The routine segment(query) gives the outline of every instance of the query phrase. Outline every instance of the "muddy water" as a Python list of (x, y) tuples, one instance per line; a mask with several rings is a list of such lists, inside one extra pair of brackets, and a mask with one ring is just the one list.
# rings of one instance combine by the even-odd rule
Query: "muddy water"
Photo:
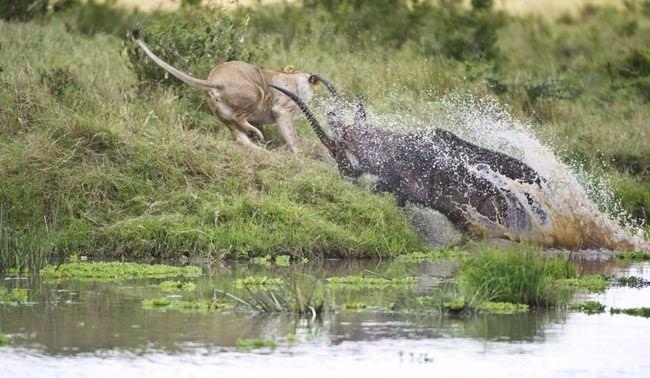
[[(446, 376), (650, 376), (650, 319), (608, 313), (593, 315), (563, 311), (534, 312), (518, 315), (486, 315), (452, 318), (422, 313), (410, 314), (381, 310), (361, 311), (339, 310), (313, 320), (286, 315), (262, 315), (239, 311), (198, 313), (166, 312), (142, 309), (142, 300), (161, 296), (157, 279), (108, 283), (69, 280), (50, 284), (39, 279), (4, 279), (3, 286), (29, 288), (30, 305), (0, 305), (0, 330), (9, 336), (12, 346), (0, 348), (0, 377), (121, 377), (250, 376), (357, 376), (361, 374), (383, 376), (400, 373)], [(454, 261), (418, 264), (326, 261), (305, 266), (285, 268), (266, 268), (254, 266), (205, 266), (203, 277), (194, 280), (198, 289), (185, 297), (204, 298), (213, 295), (213, 288), (232, 290), (232, 279), (257, 274), (304, 277), (308, 278), (362, 274), (389, 277), (417, 276), (421, 278), (415, 288), (369, 289), (340, 289), (333, 298), (338, 304), (361, 302), (380, 307), (399, 302), (404, 296), (427, 293), (455, 269)], [(586, 296), (609, 306), (624, 307), (650, 307), (650, 288), (639, 289), (615, 287), (603, 294)], [(650, 263), (620, 265), (617, 261), (584, 261), (578, 268), (583, 272), (638, 276), (650, 280)], [(235, 348), (236, 340), (247, 338), (276, 339), (277, 348), (246, 350)]]

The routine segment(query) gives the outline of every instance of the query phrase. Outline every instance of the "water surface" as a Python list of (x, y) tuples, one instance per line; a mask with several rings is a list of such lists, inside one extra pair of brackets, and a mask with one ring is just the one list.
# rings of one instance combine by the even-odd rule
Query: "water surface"
[[(92, 377), (137, 376), (176, 377), (218, 375), (227, 376), (348, 376), (366, 374), (382, 376), (403, 372), (444, 376), (650, 376), (650, 319), (606, 313), (591, 315), (560, 310), (531, 312), (515, 315), (485, 315), (454, 317), (433, 314), (367, 310), (361, 311), (337, 310), (315, 319), (290, 315), (267, 315), (235, 310), (226, 312), (188, 313), (173, 311), (162, 312), (142, 309), (142, 300), (163, 296), (157, 285), (163, 280), (132, 280), (115, 283), (69, 280), (50, 284), (37, 277), (29, 279), (5, 278), (3, 284), (7, 287), (29, 287), (30, 304), (23, 305), (0, 305), (0, 330), (10, 337), (11, 347), (0, 348), (0, 377)], [(185, 297), (206, 298), (216, 294), (214, 288), (232, 290), (232, 278), (258, 274), (307, 278), (365, 274), (389, 277), (418, 276), (416, 288), (368, 289), (340, 289), (333, 295), (337, 304), (362, 302), (380, 307), (399, 302), (409, 295), (424, 295), (454, 272), (456, 262), (443, 260), (435, 263), (408, 264), (367, 261), (327, 261), (286, 268), (239, 265), (204, 266), (204, 276), (194, 280), (199, 288)], [(612, 287), (603, 294), (583, 296), (575, 300), (589, 298), (614, 307), (650, 307), (650, 288)], [(650, 263), (625, 264), (614, 261), (580, 261), (579, 271), (621, 276), (632, 275), (650, 279)], [(250, 350), (237, 349), (236, 340), (248, 338), (277, 339), (278, 347)]]

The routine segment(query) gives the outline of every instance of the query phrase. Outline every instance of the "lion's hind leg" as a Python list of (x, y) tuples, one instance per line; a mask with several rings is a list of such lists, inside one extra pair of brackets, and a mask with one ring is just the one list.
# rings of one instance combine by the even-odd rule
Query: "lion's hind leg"
[[(231, 132), (233, 139), (239, 144), (257, 151), (264, 151), (264, 150), (252, 142), (244, 131), (240, 130), (240, 121), (239, 123), (232, 119), (232, 113), (230, 109), (217, 101), (215, 96), (211, 93), (207, 97), (207, 101), (213, 113)], [(257, 132), (261, 136), (261, 132), (252, 126)]]
[(236, 126), (237, 126), (239, 130), (249, 135), (254, 135), (256, 139), (262, 142), (264, 141), (264, 137), (261, 131), (257, 128), (251, 124), (249, 123), (247, 119), (241, 119), (233, 121)]

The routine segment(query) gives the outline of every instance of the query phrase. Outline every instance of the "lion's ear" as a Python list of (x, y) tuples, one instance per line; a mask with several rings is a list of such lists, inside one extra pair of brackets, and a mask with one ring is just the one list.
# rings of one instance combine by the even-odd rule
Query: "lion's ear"
[(291, 74), (295, 72), (295, 67), (292, 65), (288, 65), (284, 67), (283, 72), (287, 74)]

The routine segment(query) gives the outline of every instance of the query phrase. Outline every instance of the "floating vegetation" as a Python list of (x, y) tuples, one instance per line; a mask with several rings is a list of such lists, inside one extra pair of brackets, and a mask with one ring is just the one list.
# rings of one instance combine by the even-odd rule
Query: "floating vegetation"
[(390, 279), (378, 277), (348, 276), (344, 276), (340, 277), (333, 277), (327, 278), (327, 283), (333, 287), (369, 288), (385, 288), (389, 287), (412, 286), (417, 283), (417, 279), (414, 277), (396, 278)]
[(252, 264), (264, 266), (271, 266), (271, 255), (266, 255), (255, 257), (250, 260)]
[(640, 307), (636, 308), (630, 308), (626, 309), (616, 308), (610, 308), (610, 313), (613, 314), (625, 314), (633, 316), (648, 317), (650, 317), (650, 307)]
[(601, 304), (600, 302), (594, 301), (589, 300), (581, 303), (572, 304), (569, 308), (573, 311), (578, 311), (583, 312), (588, 314), (592, 314), (603, 313), (605, 310), (605, 305)]
[(457, 315), (461, 313), (471, 314), (476, 313), (504, 315), (526, 312), (529, 310), (529, 306), (525, 304), (506, 302), (498, 302), (488, 301), (476, 303), (469, 303), (464, 296), (456, 294), (452, 292), (446, 292), (439, 296), (432, 296), (418, 297), (417, 300), (418, 305), (423, 307), (425, 311), (429, 311), (445, 313), (452, 315)]
[(18, 303), (22, 303), (27, 302), (27, 289), (14, 289), (8, 290), (3, 287), (0, 287), (0, 302)]
[(251, 338), (249, 339), (240, 339), (236, 340), (235, 344), (238, 349), (249, 350), (253, 349), (268, 348), (272, 349), (277, 347), (277, 342), (273, 339), (267, 339)]
[(411, 262), (418, 263), (426, 261), (436, 261), (441, 259), (450, 258), (464, 258), (469, 256), (469, 252), (455, 249), (451, 249), (446, 249), (435, 251), (430, 251), (426, 252), (420, 251), (413, 252), (398, 256), (396, 259), (403, 262)]
[(160, 290), (164, 292), (172, 293), (181, 292), (191, 292), (195, 290), (197, 285), (192, 282), (172, 281), (163, 281), (159, 286)]
[(201, 275), (201, 269), (196, 266), (188, 266), (180, 267), (158, 264), (146, 264), (123, 262), (73, 262), (59, 265), (49, 265), (41, 270), (41, 275), (47, 279), (65, 279), (69, 278), (89, 280), (105, 280), (110, 281), (114, 280), (148, 278), (196, 277)]
[(275, 258), (275, 264), (278, 266), (286, 267), (290, 266), (290, 262), (291, 256), (287, 255), (277, 255)]
[(633, 288), (641, 288), (645, 287), (650, 286), (650, 281), (644, 279), (640, 277), (632, 276), (626, 277), (617, 277), (612, 279), (613, 283), (618, 286), (623, 286)]
[(635, 251), (631, 252), (622, 252), (616, 255), (620, 259), (636, 261), (643, 261), (650, 260), (650, 253), (642, 252), (638, 251)]
[(290, 266), (290, 262), (291, 256), (287, 255), (278, 255), (273, 258), (269, 254), (261, 256), (252, 258), (250, 262), (257, 265), (270, 267), (273, 260), (277, 266), (285, 267)]
[(213, 301), (199, 300), (184, 301), (182, 300), (172, 300), (164, 297), (162, 298), (151, 299), (142, 301), (142, 308), (146, 310), (154, 310), (165, 311), (169, 310), (185, 312), (204, 312), (228, 309), (226, 308), (230, 307), (226, 304)]
[(511, 314), (527, 312), (529, 310), (529, 306), (526, 304), (515, 303), (505, 302), (482, 302), (475, 308), (480, 312), (492, 314), (507, 315)]
[(0, 333), (0, 347), (8, 346), (10, 344), (10, 340), (9, 339), (6, 335), (1, 332)]
[(29, 268), (25, 267), (21, 269), (17, 268), (9, 268), (5, 271), (5, 275), (8, 277), (18, 277), (26, 275), (28, 275), (30, 271)]
[(462, 311), (466, 309), (466, 304), (465, 297), (463, 296), (459, 296), (442, 302), (442, 309), (453, 313), (457, 313)]
[(242, 279), (237, 279), (235, 282), (235, 287), (239, 289), (246, 287), (252, 286), (261, 287), (266, 287), (279, 286), (284, 284), (284, 281), (280, 278), (272, 278), (265, 276), (249, 276)]
[(369, 307), (367, 303), (361, 302), (349, 302), (351, 303), (346, 303), (341, 306), (342, 311), (343, 310), (363, 310), (368, 308)]
[(594, 293), (601, 293), (605, 291), (610, 284), (609, 280), (605, 277), (600, 275), (589, 275), (581, 277), (564, 279), (559, 281), (563, 286), (576, 289), (582, 289)]

